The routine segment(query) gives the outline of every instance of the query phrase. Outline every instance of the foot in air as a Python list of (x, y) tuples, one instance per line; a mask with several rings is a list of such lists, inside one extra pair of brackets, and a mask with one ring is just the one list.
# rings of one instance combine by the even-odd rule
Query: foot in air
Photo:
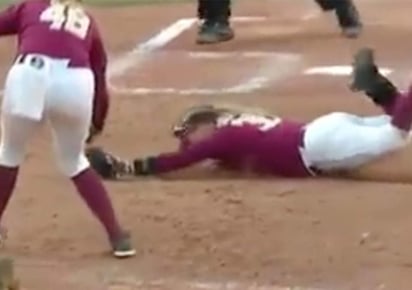
[(351, 87), (353, 91), (365, 91), (371, 88), (376, 81), (379, 74), (378, 69), (375, 63), (374, 51), (369, 48), (362, 48), (356, 53), (354, 57), (353, 68), (353, 73), (352, 78), (353, 78)]
[(380, 73), (375, 61), (374, 51), (369, 48), (362, 48), (356, 53), (354, 57), (352, 78), (351, 89), (354, 91), (363, 91), (376, 105), (384, 106), (392, 103), (399, 93), (398, 89), (396, 87), (390, 80)]

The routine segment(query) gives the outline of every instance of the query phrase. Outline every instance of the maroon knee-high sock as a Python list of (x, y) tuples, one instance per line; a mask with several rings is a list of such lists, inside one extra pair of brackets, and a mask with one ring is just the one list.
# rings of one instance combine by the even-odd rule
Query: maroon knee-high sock
[(392, 119), (391, 123), (396, 127), (402, 130), (407, 132), (410, 131), (412, 124), (412, 86), (404, 96), (398, 96), (393, 106), (393, 109), (391, 113)]
[(15, 187), (17, 181), (18, 173), (18, 167), (10, 167), (0, 166), (0, 221), (3, 216), (5, 210), (9, 202)]
[(115, 213), (109, 196), (100, 178), (92, 169), (88, 168), (73, 178), (72, 179), (79, 193), (97, 218), (98, 218), (105, 228), (110, 239), (112, 241), (116, 240), (122, 234), (122, 230), (115, 215)]
[(397, 93), (395, 97), (389, 102), (384, 105), (380, 105), (380, 106), (386, 114), (392, 116), (394, 112), (396, 105), (399, 99), (404, 97), (401, 93)]

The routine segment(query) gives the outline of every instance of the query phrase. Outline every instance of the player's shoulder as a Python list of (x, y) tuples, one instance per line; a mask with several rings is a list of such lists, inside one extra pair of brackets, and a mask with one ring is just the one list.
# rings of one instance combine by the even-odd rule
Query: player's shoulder
[(49, 4), (47, 0), (23, 0), (21, 1), (15, 1), (11, 4), (3, 11), (3, 15), (6, 14), (13, 15), (13, 17), (30, 17), (35, 14), (36, 14), (40, 11), (47, 8)]
[(8, 11), (12, 13), (16, 13), (20, 15), (24, 15), (25, 17), (29, 17), (38, 13), (46, 9), (50, 6), (50, 0), (24, 0), (20, 1), (16, 1), (8, 7)]
[(241, 143), (243, 144), (253, 140), (255, 141), (257, 137), (261, 135), (258, 130), (254, 127), (247, 124), (240, 126), (227, 125), (220, 127), (215, 131), (214, 138), (224, 143), (235, 145)]
[(19, 1), (16, 1), (13, 5), (17, 7), (23, 7), (27, 8), (36, 7), (46, 7), (50, 5), (50, 0), (23, 0)]

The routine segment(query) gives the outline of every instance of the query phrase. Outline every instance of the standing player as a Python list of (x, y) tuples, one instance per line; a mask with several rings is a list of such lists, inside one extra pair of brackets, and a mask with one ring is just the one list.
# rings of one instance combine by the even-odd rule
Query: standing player
[[(198, 18), (204, 22), (199, 29), (197, 39), (197, 44), (211, 44), (231, 40), (234, 36), (234, 32), (230, 25), (231, 7), (231, 0), (198, 0)], [(330, 11), (334, 11), (344, 36), (352, 38), (356, 37), (360, 34), (362, 27), (358, 11), (352, 0), (315, 0), (322, 10), (326, 12)]]
[(205, 160), (213, 160), (220, 167), (241, 172), (251, 172), (260, 174), (290, 177), (304, 177), (329, 175), (348, 176), (347, 172), (355, 171), (360, 167), (381, 157), (405, 147), (412, 124), (412, 89), (402, 96), (389, 81), (378, 73), (370, 50), (361, 50), (355, 58), (355, 75), (354, 88), (367, 91), (374, 102), (384, 110), (386, 114), (369, 117), (363, 117), (346, 113), (332, 113), (318, 118), (308, 123), (298, 122), (263, 113), (250, 112), (210, 106), (203, 106), (187, 111), (174, 128), (174, 135), (180, 140), (181, 150), (135, 159), (130, 162), (122, 161), (98, 148), (90, 148), (87, 155), (92, 164), (103, 177), (115, 179), (125, 175), (157, 175), (181, 169)]
[(24, 159), (27, 144), (32, 136), (44, 122), (49, 121), (53, 132), (56, 153), (62, 172), (71, 179), (78, 192), (106, 229), (115, 257), (129, 257), (134, 255), (135, 251), (131, 245), (129, 236), (122, 229), (115, 215), (109, 196), (98, 175), (89, 167), (89, 163), (83, 153), (84, 145), (92, 121), (93, 133), (100, 133), (103, 129), (108, 108), (108, 95), (105, 78), (106, 68), (106, 55), (96, 23), (92, 17), (85, 12), (77, 0), (32, 0), (13, 5), (0, 14), (0, 35), (17, 35), (19, 39), (17, 56), (7, 76), (1, 118), (2, 131), (0, 147), (0, 218), (2, 217), (16, 185), (19, 168)]

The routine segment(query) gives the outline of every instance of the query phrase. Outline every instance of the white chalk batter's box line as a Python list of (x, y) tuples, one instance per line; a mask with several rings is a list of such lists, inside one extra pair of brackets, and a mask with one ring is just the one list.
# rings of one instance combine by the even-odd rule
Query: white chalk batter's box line
[(327, 289), (314, 288), (310, 288), (295, 286), (288, 287), (284, 286), (267, 285), (256, 283), (225, 282), (206, 282), (184, 281), (174, 281), (156, 280), (151, 281), (134, 281), (131, 283), (114, 283), (114, 285), (122, 287), (123, 286), (130, 287), (130, 289), (179, 289), (177, 288), (188, 290), (325, 290)]
[[(298, 64), (301, 60), (302, 56), (298, 54), (281, 53), (264, 51), (228, 52), (212, 52), (204, 51), (190, 52), (184, 52), (189, 58), (200, 59), (222, 59), (229, 58), (262, 59), (266, 65), (276, 62), (276, 65), (269, 66), (254, 74), (248, 78), (233, 86), (218, 89), (214, 88), (192, 88), (180, 89), (171, 87), (165, 88), (153, 88), (137, 87), (133, 88), (121, 87), (110, 82), (111, 87), (115, 93), (129, 95), (169, 94), (188, 95), (243, 94), (252, 92), (267, 87), (272, 83), (277, 80), (286, 78), (299, 72), (290, 72), (293, 68), (287, 69)], [(197, 23), (197, 19), (193, 18), (184, 18), (176, 21), (146, 41), (137, 45), (132, 51), (115, 60), (109, 67), (109, 79), (121, 76), (130, 69), (144, 63), (148, 58), (152, 54), (168, 44)], [(332, 66), (321, 66), (304, 69), (300, 74), (309, 75), (347, 76), (351, 74), (352, 70), (351, 66), (345, 65), (336, 65)], [(234, 17), (233, 22), (264, 22), (267, 18), (258, 16), (259, 17)], [(304, 21), (314, 16), (313, 11), (301, 16), (301, 20)], [(392, 69), (384, 68), (380, 70), (386, 75), (392, 73)], [(280, 72), (272, 72), (278, 68)]]

